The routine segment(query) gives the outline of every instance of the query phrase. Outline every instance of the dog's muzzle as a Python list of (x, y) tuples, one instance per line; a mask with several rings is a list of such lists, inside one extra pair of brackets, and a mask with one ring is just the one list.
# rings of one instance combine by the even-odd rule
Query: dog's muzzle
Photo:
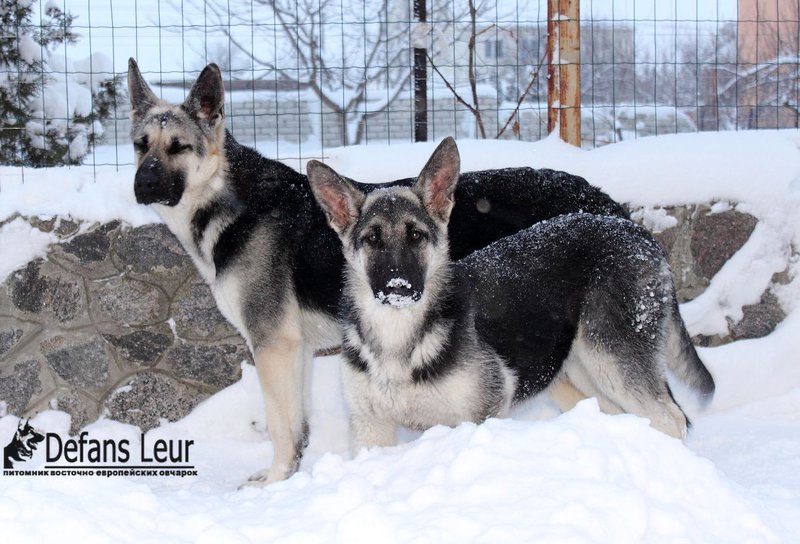
[(135, 175), (134, 187), (134, 191), (137, 202), (141, 204), (149, 204), (158, 202), (163, 195), (159, 195), (159, 177), (156, 173), (141, 168)]
[(421, 300), (422, 292), (414, 288), (410, 282), (403, 278), (391, 278), (383, 288), (375, 291), (375, 298), (383, 304), (390, 305), (397, 308), (401, 308), (409, 306)]
[(138, 170), (135, 176), (134, 183), (134, 192), (137, 202), (141, 204), (161, 204), (169, 206), (175, 206), (180, 201), (183, 190), (183, 179), (178, 175), (174, 175), (165, 179), (163, 170), (142, 165)]

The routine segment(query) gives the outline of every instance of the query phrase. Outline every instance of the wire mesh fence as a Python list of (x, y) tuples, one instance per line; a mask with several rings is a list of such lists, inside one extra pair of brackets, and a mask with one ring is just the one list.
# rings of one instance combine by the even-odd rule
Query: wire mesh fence
[[(157, 95), (171, 102), (181, 102), (199, 71), (210, 61), (220, 65), (225, 79), (227, 126), (236, 138), (277, 159), (324, 155), (324, 149), (341, 145), (408, 142), (423, 137), (433, 141), (442, 137), (537, 140), (547, 136), (547, 0), (84, 0), (0, 0), (0, 164), (43, 166), (65, 163), (119, 166), (132, 163), (125, 79), (127, 57), (135, 57)], [(580, 95), (581, 143), (585, 149), (643, 136), (697, 131), (798, 127), (800, 88), (800, 0), (584, 0), (580, 2)]]

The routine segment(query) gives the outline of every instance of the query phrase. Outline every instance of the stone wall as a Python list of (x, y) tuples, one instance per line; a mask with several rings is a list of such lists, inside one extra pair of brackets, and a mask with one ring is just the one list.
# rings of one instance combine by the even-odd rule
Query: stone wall
[[(176, 240), (162, 224), (129, 229), (117, 222), (99, 225), (80, 225), (67, 219), (28, 219), (39, 230), (56, 233), (62, 243), (51, 246), (46, 259), (36, 259), (9, 276), (0, 288), (0, 412), (28, 415), (51, 407), (71, 413), (73, 432), (102, 415), (148, 429), (158, 425), (161, 419), (175, 420), (187, 414), (199, 401), (239, 379), (241, 361), (251, 359), (243, 341), (218, 312), (211, 293)], [(669, 252), (680, 300), (696, 297), (726, 261), (747, 241), (756, 224), (756, 218), (733, 210), (711, 214), (707, 205), (667, 209), (675, 225), (655, 235)], [(785, 316), (769, 289), (758, 304), (745, 308), (745, 319), (730, 326), (730, 334), (724, 337), (699, 337), (694, 340), (703, 345), (717, 345), (735, 339), (767, 335)]]
[(201, 399), (236, 381), (240, 375), (240, 362), (250, 358), (243, 340), (218, 312), (210, 291), (179, 244), (163, 224), (127, 229), (115, 222), (79, 230), (79, 225), (64, 219), (31, 222), (43, 231), (54, 231), (64, 242), (52, 246), (46, 259), (36, 259), (9, 276), (0, 290), (0, 399), (7, 413), (28, 414), (52, 407), (71, 413), (73, 431), (103, 415), (148, 429), (159, 424), (159, 418), (176, 419), (188, 413)]
[[(706, 205), (666, 208), (667, 215), (674, 218), (675, 226), (653, 234), (667, 251), (679, 302), (683, 302), (693, 299), (704, 291), (710, 281), (722, 267), (749, 239), (757, 223), (756, 217), (732, 209), (715, 213)], [(788, 283), (789, 277), (783, 272), (775, 275), (758, 303), (743, 308), (744, 318), (738, 322), (728, 322), (729, 334), (724, 336), (694, 336), (693, 340), (695, 344), (703, 346), (716, 346), (736, 340), (761, 337), (768, 334), (786, 317), (785, 313), (771, 289), (772, 285)]]

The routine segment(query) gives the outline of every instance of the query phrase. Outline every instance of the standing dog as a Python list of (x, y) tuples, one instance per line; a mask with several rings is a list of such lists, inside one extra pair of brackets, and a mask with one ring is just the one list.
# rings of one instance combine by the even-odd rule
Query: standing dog
[[(296, 471), (308, 434), (304, 405), (305, 378), (314, 350), (339, 345), (341, 334), (336, 321), (342, 281), (343, 256), (341, 243), (315, 202), (306, 177), (237, 143), (224, 129), (224, 89), (219, 69), (213, 63), (203, 70), (183, 104), (173, 105), (158, 98), (146, 84), (134, 60), (130, 59), (128, 77), (132, 124), (131, 135), (136, 153), (135, 197), (139, 203), (151, 205), (179, 240), (211, 288), (220, 311), (244, 337), (253, 355), (263, 392), (268, 426), (274, 448), (273, 465), (250, 479), (258, 483), (279, 481)], [(626, 215), (625, 211), (606, 195), (580, 178), (563, 173), (522, 168), (468, 175), (456, 194), (457, 203), (451, 223), (452, 245), (458, 257), (538, 221), (566, 212), (582, 210), (600, 214)]]
[(580, 213), (560, 216), (500, 240), (454, 264), (448, 257), (448, 225), (459, 175), (459, 155), (452, 139), (440, 144), (412, 187), (389, 188), (366, 195), (320, 162), (308, 163), (308, 174), (314, 194), (342, 242), (346, 261), (342, 314), (345, 391), (351, 411), (351, 428), (355, 446), (394, 445), (397, 425), (422, 430), (437, 424), (450, 425), (505, 414), (513, 402), (532, 396), (554, 382), (562, 392), (555, 395), (565, 409), (581, 397), (596, 396), (605, 412), (630, 412), (649, 418), (654, 427), (674, 437), (685, 437), (688, 419), (672, 397), (666, 378), (667, 366), (708, 399), (714, 391), (714, 381), (696, 354), (678, 312), (671, 274), (663, 251), (646, 230), (625, 219)]

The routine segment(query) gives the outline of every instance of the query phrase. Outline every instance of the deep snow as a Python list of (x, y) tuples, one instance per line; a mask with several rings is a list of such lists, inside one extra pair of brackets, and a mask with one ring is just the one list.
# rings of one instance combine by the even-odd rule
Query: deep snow
[[(164, 541), (237, 542), (275, 540), (294, 542), (562, 541), (577, 542), (793, 542), (800, 531), (800, 314), (797, 308), (800, 280), (775, 290), (789, 315), (771, 336), (698, 350), (717, 380), (717, 396), (708, 410), (699, 413), (686, 401), (695, 425), (685, 445), (658, 433), (636, 416), (603, 416), (589, 400), (562, 416), (543, 398), (516, 408), (513, 419), (403, 434), (402, 446), (369, 450), (351, 459), (347, 451), (347, 416), (341, 393), (338, 356), (316, 359), (313, 378), (312, 440), (300, 473), (289, 480), (263, 489), (235, 489), (248, 475), (264, 467), (271, 454), (254, 369), (245, 365), (242, 380), (199, 405), (186, 419), (152, 430), (146, 439), (187, 437), (198, 442), (192, 459), (200, 474), (193, 478), (0, 477), (0, 533), (6, 542), (65, 539), (88, 541)], [(645, 207), (645, 222), (652, 228), (670, 227), (658, 205), (715, 202), (714, 211), (723, 211), (734, 201), (761, 221), (750, 242), (717, 274), (707, 292), (681, 308), (691, 333), (715, 331), (759, 297), (774, 271), (788, 267), (793, 278), (799, 265), (789, 248), (800, 246), (800, 131), (668, 135), (612, 145), (586, 153), (551, 139), (536, 143), (459, 141), (465, 170), (522, 165), (559, 168), (583, 175), (618, 199)], [(133, 226), (157, 220), (150, 210), (133, 204), (130, 169), (96, 168), (78, 168), (27, 172), (21, 184), (19, 168), (0, 168), (0, 222), (18, 210), (22, 215), (68, 214), (88, 221), (121, 218)], [(326, 161), (342, 173), (368, 182), (415, 175), (435, 143), (326, 149)], [(50, 241), (15, 220), (0, 229), (0, 272), (7, 272), (43, 250)], [(139, 430), (103, 419), (87, 427), (92, 437), (116, 437), (138, 442)], [(66, 435), (68, 415), (50, 410), (32, 418), (33, 426)], [(7, 443), (18, 421), (12, 415), (0, 419), (0, 442)], [(42, 451), (25, 468), (43, 464)]]

